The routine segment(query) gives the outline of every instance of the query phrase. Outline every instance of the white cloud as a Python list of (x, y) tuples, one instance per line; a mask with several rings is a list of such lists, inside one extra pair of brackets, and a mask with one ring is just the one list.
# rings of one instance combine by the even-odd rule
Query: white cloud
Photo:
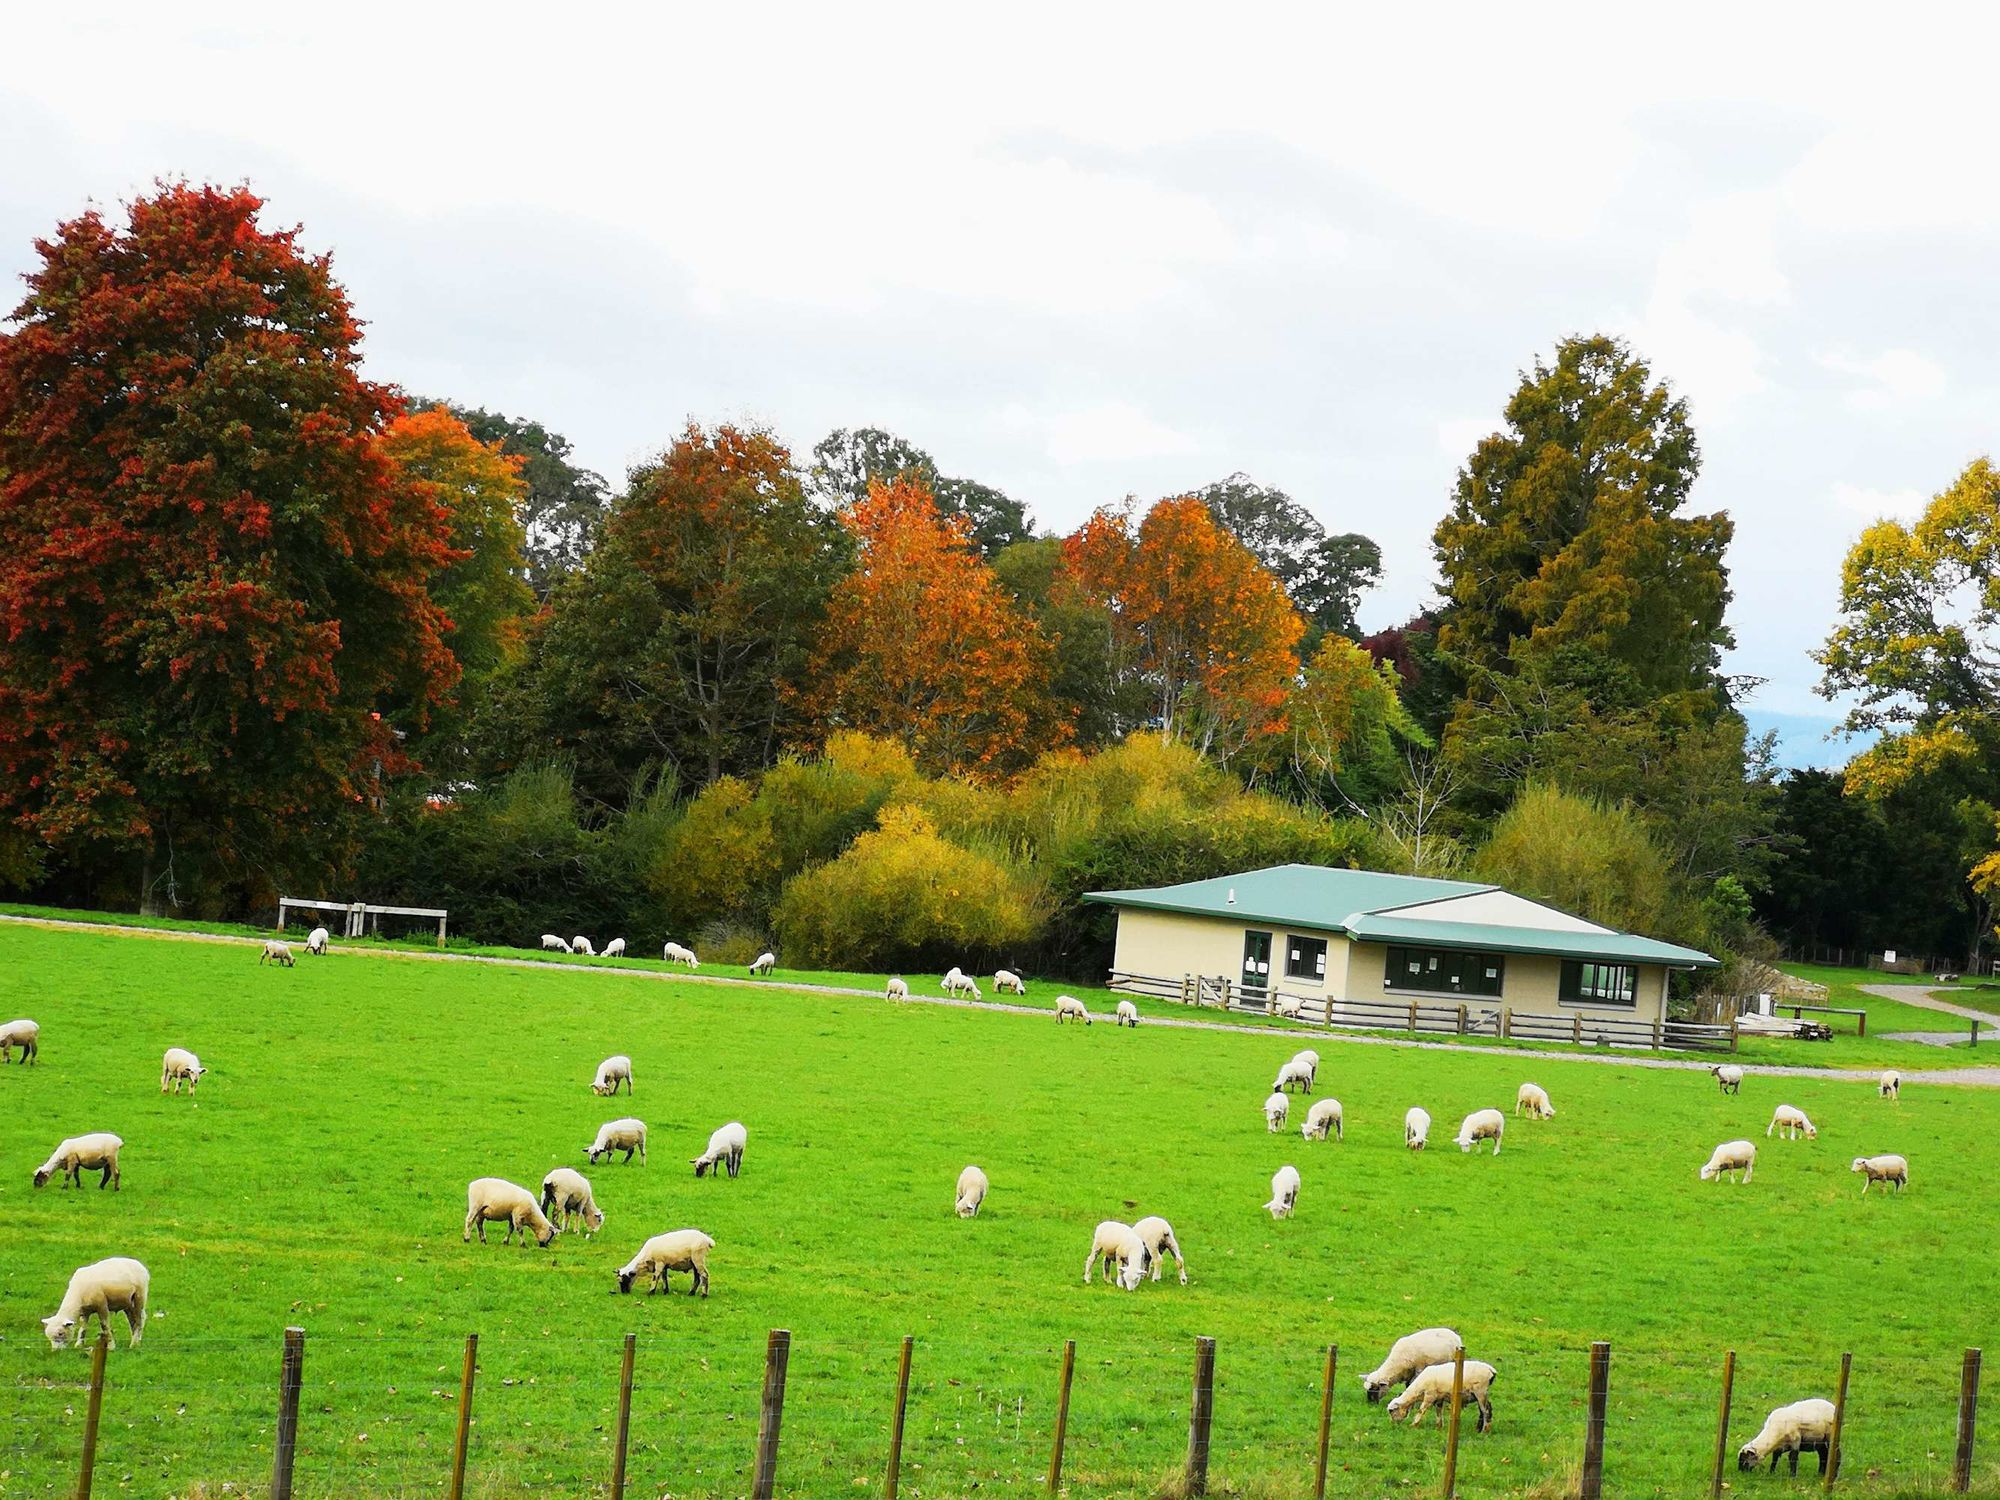
[(1003, 425), (1038, 436), (1049, 459), (1058, 465), (1128, 463), (1195, 454), (1202, 446), (1192, 437), (1158, 422), (1132, 403), (1114, 400), (1068, 411), (1042, 413), (1023, 406), (1010, 407), (1002, 416)]
[(1945, 369), (1927, 357), (1910, 349), (1891, 349), (1872, 356), (1860, 356), (1844, 351), (1827, 351), (1818, 356), (1822, 368), (1866, 384), (1848, 393), (1845, 404), (1858, 411), (1885, 411), (1916, 403), (1933, 402), (1943, 395), (1949, 383)]

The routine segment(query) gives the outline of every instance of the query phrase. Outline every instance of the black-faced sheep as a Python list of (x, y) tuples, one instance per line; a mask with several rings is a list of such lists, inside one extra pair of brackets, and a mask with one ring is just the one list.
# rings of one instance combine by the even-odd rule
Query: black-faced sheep
[(1057, 998), (1054, 1012), (1057, 1023), (1080, 1020), (1088, 1026), (1094, 1021), (1082, 1001), (1072, 996), (1062, 995)]
[(80, 1171), (100, 1170), (100, 1190), (109, 1185), (115, 1192), (120, 1186), (119, 1153), (123, 1143), (117, 1135), (105, 1131), (63, 1140), (47, 1160), (33, 1175), (33, 1187), (40, 1188), (59, 1173), (64, 1179), (64, 1187), (80, 1187)]
[(325, 956), (329, 950), (330, 938), (329, 930), (322, 926), (313, 928), (307, 938), (305, 946), (306, 952), (314, 956)]
[(1717, 1080), (1721, 1093), (1734, 1094), (1739, 1092), (1744, 1076), (1743, 1069), (1735, 1065), (1714, 1065), (1709, 1069)]
[(1120, 999), (1116, 1004), (1114, 1011), (1114, 1025), (1136, 1028), (1139, 1023), (1139, 1014), (1135, 1005), (1130, 999)]
[(1880, 1097), (1893, 1099), (1898, 1098), (1902, 1079), (1898, 1071), (1892, 1069), (1883, 1071), (1878, 1081), (1878, 1093)]
[(774, 969), (777, 960), (774, 953), (766, 951), (757, 956), (749, 966), (748, 972), (754, 977), (761, 977), (767, 975)]

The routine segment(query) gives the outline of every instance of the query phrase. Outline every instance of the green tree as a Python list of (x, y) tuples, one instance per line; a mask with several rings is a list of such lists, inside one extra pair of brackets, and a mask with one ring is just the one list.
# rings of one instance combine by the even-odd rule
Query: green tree
[(814, 447), (811, 475), (816, 494), (832, 505), (851, 505), (866, 501), (871, 481), (889, 484), (907, 476), (928, 488), (941, 515), (963, 519), (980, 551), (989, 559), (1032, 534), (1025, 506), (999, 490), (976, 481), (942, 475), (929, 452), (880, 428), (836, 429)]
[(1354, 638), (1359, 633), (1354, 619), (1361, 595), (1381, 580), (1381, 551), (1373, 540), (1357, 533), (1329, 534), (1313, 514), (1282, 490), (1261, 485), (1239, 472), (1195, 491), (1221, 524), (1278, 577), (1295, 606), (1317, 632)]
[(1668, 923), (1671, 895), (1666, 856), (1639, 817), (1627, 808), (1542, 785), (1528, 785), (1500, 819), (1474, 864), (1478, 877), (1612, 928), (1643, 934), (1659, 934)]
[(1406, 749), (1428, 747), (1429, 742), (1402, 704), (1393, 667), (1374, 661), (1366, 651), (1343, 637), (1328, 636), (1307, 664), (1288, 705), (1293, 765), (1300, 779), (1327, 804), (1368, 807), (1395, 789), (1401, 780)]
[(1011, 544), (993, 558), (994, 572), (1018, 604), (1034, 619), (1054, 649), (1048, 694), (1055, 705), (1073, 716), (1076, 745), (1084, 750), (1114, 743), (1146, 720), (1151, 706), (1148, 688), (1139, 675), (1137, 644), (1119, 634), (1110, 608), (1057, 587), (1064, 553), (1061, 538), (1031, 538)]

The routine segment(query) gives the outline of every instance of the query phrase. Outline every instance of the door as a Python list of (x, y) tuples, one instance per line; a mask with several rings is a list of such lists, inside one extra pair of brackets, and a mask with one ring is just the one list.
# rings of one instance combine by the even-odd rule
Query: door
[(1246, 988), (1265, 989), (1271, 986), (1270, 961), (1273, 938), (1272, 932), (1246, 931), (1241, 985)]

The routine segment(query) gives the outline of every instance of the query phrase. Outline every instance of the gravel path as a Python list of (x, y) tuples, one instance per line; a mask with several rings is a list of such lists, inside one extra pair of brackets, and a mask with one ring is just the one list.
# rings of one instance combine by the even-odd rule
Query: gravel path
[[(1879, 984), (1858, 986), (1865, 994), (1918, 1008), (1926, 1009), (1981, 1022), (1983, 1031), (1991, 1031), (2000, 1027), (1993, 1014), (1935, 998), (1940, 991), (1936, 986)], [(1965, 1039), (1965, 1033), (1954, 1033), (1960, 1041)], [(1945, 987), (1941, 993), (1953, 993), (1951, 987)]]

